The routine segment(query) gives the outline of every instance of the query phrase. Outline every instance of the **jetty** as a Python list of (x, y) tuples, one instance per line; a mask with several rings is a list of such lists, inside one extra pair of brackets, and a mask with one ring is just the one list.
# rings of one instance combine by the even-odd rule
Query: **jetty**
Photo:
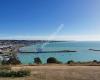
[(23, 51), (19, 50), (20, 53), (56, 53), (69, 52), (78, 52), (74, 50), (66, 50), (54, 51)]
[(93, 49), (89, 49), (87, 50), (96, 51), (100, 51), (100, 50)]

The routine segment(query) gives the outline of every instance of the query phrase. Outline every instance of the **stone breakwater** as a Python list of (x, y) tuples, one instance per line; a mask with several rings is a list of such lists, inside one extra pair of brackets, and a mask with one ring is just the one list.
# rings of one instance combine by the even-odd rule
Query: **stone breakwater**
[(31, 51), (33, 52), (29, 51), (23, 51), (19, 50), (19, 52), (24, 53), (55, 53), (68, 52), (78, 52), (74, 50), (66, 50), (54, 51)]

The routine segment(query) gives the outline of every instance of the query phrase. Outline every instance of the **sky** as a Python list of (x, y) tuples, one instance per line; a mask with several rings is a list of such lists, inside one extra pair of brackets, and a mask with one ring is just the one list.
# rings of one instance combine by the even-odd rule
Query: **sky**
[(100, 0), (0, 0), (0, 39), (35, 39), (49, 40), (47, 39), (56, 40), (93, 40), (91, 41), (95, 40), (99, 41), (100, 39)]

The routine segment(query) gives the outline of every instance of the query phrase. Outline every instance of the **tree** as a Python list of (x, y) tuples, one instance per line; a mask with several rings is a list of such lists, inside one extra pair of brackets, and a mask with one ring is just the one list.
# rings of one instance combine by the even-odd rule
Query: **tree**
[(16, 65), (17, 64), (21, 64), (21, 62), (15, 57), (10, 57), (10, 58), (7, 62), (8, 64), (12, 64)]
[(61, 62), (57, 60), (57, 59), (53, 57), (49, 57), (47, 60), (47, 63), (61, 63)]
[(74, 63), (74, 61), (73, 60), (69, 60), (67, 63), (67, 64)]
[(40, 58), (39, 57), (35, 57), (37, 58), (34, 58), (34, 63), (38, 64), (42, 64), (42, 62)]
[(98, 61), (97, 60), (93, 60), (94, 63), (98, 63)]

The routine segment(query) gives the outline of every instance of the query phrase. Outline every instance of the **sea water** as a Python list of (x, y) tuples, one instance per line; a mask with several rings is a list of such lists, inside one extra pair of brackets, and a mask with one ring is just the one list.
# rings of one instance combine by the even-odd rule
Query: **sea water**
[[(82, 62), (89, 61), (97, 60), (100, 61), (100, 51), (97, 51), (87, 50), (90, 49), (100, 50), (100, 42), (98, 41), (69, 41), (67, 42), (51, 42), (48, 44), (44, 46), (42, 50), (45, 51), (53, 51), (68, 50), (74, 50), (78, 52), (68, 52), (52, 53), (18, 53), (18, 55), (17, 55), (20, 61), (24, 64), (33, 64), (34, 62), (34, 58), (38, 57), (43, 61), (41, 62), (46, 63), (48, 58), (50, 57), (54, 57), (58, 60), (64, 63), (65, 63), (70, 60), (73, 60), (77, 62), (78, 61)], [(44, 44), (35, 44), (37, 45), (33, 45), (21, 48), (21, 50), (28, 52), (28, 51), (33, 52), (31, 51), (36, 51), (37, 48), (42, 48), (40, 47)]]

